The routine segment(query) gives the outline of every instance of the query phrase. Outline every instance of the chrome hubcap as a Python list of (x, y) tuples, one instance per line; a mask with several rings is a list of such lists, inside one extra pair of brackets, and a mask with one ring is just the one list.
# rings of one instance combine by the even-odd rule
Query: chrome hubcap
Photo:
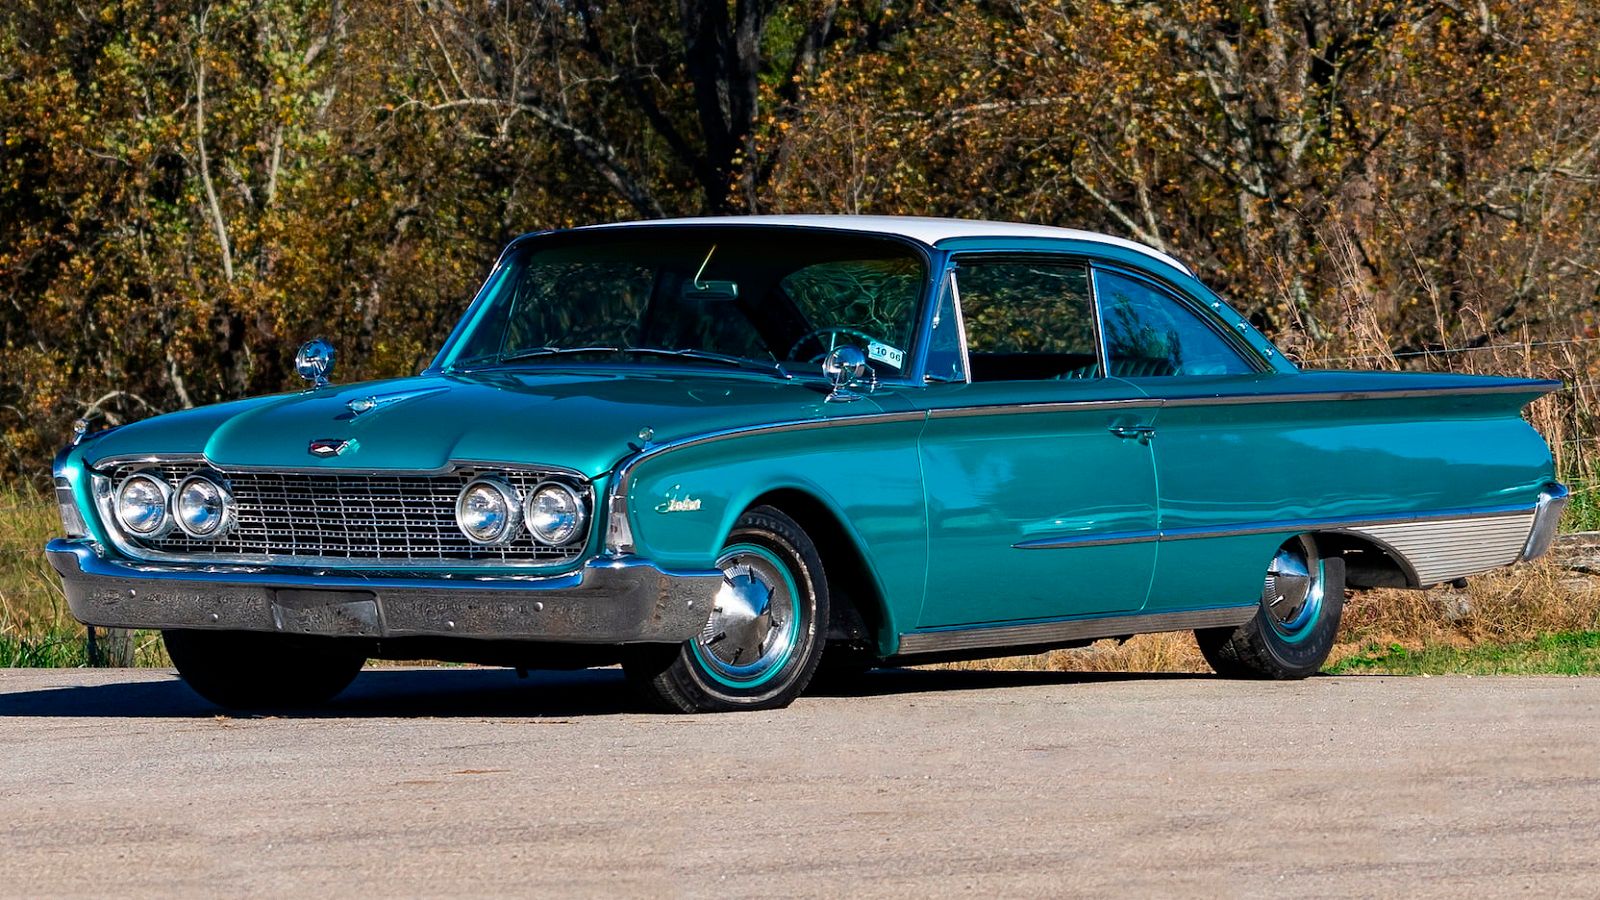
[(786, 658), (792, 648), (798, 623), (792, 612), (794, 601), (784, 575), (771, 561), (756, 553), (734, 552), (720, 561), (724, 581), (715, 599), (712, 613), (698, 641), (704, 662), (712, 669), (734, 679), (758, 678)]
[(1319, 557), (1309, 538), (1302, 537), (1288, 543), (1279, 550), (1270, 564), (1265, 579), (1262, 601), (1275, 627), (1286, 634), (1300, 631), (1315, 618), (1320, 608), (1322, 597)]

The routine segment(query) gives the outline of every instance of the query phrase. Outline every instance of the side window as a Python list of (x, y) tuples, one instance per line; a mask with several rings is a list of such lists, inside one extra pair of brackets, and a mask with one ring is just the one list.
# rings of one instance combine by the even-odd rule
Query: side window
[(1234, 347), (1198, 315), (1169, 294), (1143, 282), (1114, 272), (1095, 270), (1095, 284), (1100, 306), (1110, 372), (1115, 377), (1134, 377), (1248, 374), (1256, 371)]
[(940, 293), (940, 298), (932, 324), (927, 358), (925, 379), (932, 382), (966, 382), (965, 360), (961, 345), (961, 321), (957, 313), (957, 290), (953, 277), (946, 280)]
[(973, 381), (1036, 380), (1098, 377), (1100, 373), (1087, 266), (1079, 264), (1014, 260), (987, 262), (961, 262), (956, 274)]

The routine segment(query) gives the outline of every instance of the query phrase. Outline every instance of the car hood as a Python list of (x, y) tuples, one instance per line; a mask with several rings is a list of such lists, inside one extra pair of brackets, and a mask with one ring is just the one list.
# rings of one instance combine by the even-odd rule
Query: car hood
[[(240, 466), (381, 470), (439, 469), (454, 461), (522, 463), (564, 467), (592, 477), (606, 472), (638, 445), (644, 428), (657, 443), (689, 435), (735, 427), (876, 411), (871, 399), (851, 404), (823, 403), (824, 391), (817, 385), (757, 377), (644, 373), (502, 371), (428, 376), (334, 386), (299, 393), (269, 396), (162, 415), (111, 431), (84, 448), (85, 462), (135, 455), (200, 453), (220, 468)], [(312, 441), (348, 442), (342, 453), (323, 457), (310, 452)]]

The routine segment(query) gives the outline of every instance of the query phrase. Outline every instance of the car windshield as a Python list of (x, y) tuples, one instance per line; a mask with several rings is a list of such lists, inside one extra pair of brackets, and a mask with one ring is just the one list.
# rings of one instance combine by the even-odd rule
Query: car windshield
[(923, 257), (904, 243), (870, 236), (749, 228), (656, 228), (642, 226), (563, 233), (531, 239), (516, 247), (494, 275), (471, 322), (448, 353), (446, 367), (453, 369), (595, 360), (610, 362), (681, 363), (745, 368), (781, 374), (815, 374), (830, 348), (850, 343), (864, 352), (881, 378), (902, 378), (926, 275)]

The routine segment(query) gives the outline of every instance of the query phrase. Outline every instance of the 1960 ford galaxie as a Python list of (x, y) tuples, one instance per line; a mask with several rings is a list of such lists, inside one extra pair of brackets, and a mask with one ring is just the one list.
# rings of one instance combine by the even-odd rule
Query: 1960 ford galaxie
[(511, 243), (434, 361), (416, 378), (331, 385), (332, 346), (308, 343), (297, 361), (310, 389), (175, 413), (82, 437), (56, 460), (55, 482), (67, 534), (47, 547), (76, 617), (92, 625), (161, 629), (179, 673), (203, 696), (228, 707), (322, 702), (346, 686), (368, 657), (433, 658), (525, 667), (621, 665), (655, 703), (679, 710), (751, 709), (789, 704), (822, 666), (840, 674), (882, 663), (1006, 655), (1152, 631), (1191, 629), (1221, 675), (1296, 679), (1317, 671), (1333, 642), (1347, 588), (1426, 587), (1539, 555), (1549, 547), (1565, 498), (1546, 445), (1519, 413), (1555, 382), (1422, 374), (1300, 371), (1176, 259), (1126, 240), (1065, 229), (968, 221), (853, 217), (756, 217), (636, 223), (530, 235)]

